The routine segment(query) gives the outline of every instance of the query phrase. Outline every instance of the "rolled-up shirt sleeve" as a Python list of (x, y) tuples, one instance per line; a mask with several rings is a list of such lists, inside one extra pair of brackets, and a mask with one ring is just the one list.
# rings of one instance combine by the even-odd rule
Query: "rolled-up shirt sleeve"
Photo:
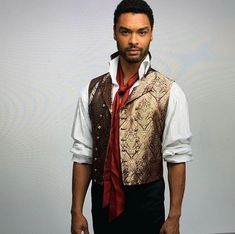
[(165, 122), (165, 126), (163, 135), (162, 148), (163, 159), (167, 162), (174, 163), (178, 163), (190, 161), (192, 160), (192, 150), (190, 145), (192, 137), (191, 131), (190, 130), (189, 119), (188, 106), (186, 98), (181, 88), (174, 82), (171, 88), (168, 106), (166, 118)]
[(91, 123), (88, 111), (88, 86), (86, 86), (81, 92), (78, 99), (78, 102), (72, 129), (72, 137), (74, 140), (73, 146), (70, 151), (71, 152), (73, 153), (72, 160), (74, 162), (91, 164), (92, 162), (92, 148), (93, 144), (92, 142), (91, 127)]

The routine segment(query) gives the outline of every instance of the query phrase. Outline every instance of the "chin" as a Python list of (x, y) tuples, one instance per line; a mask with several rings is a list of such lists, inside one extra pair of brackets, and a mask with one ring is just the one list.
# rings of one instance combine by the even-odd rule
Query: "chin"
[(142, 61), (143, 59), (143, 57), (127, 57), (126, 55), (125, 60), (129, 63), (138, 63)]
[(143, 60), (141, 59), (131, 59), (127, 60), (127, 62), (132, 64), (137, 63), (139, 63)]

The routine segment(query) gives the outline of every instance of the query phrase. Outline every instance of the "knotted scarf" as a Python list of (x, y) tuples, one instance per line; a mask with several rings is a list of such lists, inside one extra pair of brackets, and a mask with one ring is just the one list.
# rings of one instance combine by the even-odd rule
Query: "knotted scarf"
[(107, 156), (104, 168), (104, 184), (103, 203), (103, 207), (108, 206), (109, 212), (109, 220), (110, 222), (117, 217), (124, 211), (125, 203), (125, 195), (123, 190), (120, 156), (119, 133), (119, 114), (120, 110), (125, 104), (127, 100), (129, 95), (130, 89), (133, 85), (138, 79), (138, 72), (131, 77), (125, 85), (124, 84), (123, 73), (122, 68), (120, 62), (119, 62), (117, 74), (117, 81), (119, 85), (119, 88), (115, 95), (112, 107), (112, 112), (111, 125), (107, 155)]

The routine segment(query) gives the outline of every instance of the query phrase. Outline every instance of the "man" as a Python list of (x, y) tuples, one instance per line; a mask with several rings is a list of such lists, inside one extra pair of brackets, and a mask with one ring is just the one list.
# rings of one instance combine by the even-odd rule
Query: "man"
[[(85, 196), (90, 180), (92, 180), (92, 211), (94, 234), (102, 234), (128, 233), (139, 234), (175, 234), (179, 233), (179, 222), (181, 214), (181, 208), (185, 184), (185, 162), (192, 160), (190, 147), (191, 135), (188, 118), (187, 102), (183, 93), (177, 84), (160, 73), (151, 68), (150, 61), (149, 45), (153, 37), (153, 28), (154, 20), (152, 10), (146, 2), (141, 0), (123, 0), (117, 7), (114, 14), (114, 38), (117, 44), (118, 52), (112, 55), (110, 64), (109, 72), (92, 80), (88, 86), (84, 89), (79, 99), (72, 134), (75, 141), (72, 149), (74, 162), (73, 173), (72, 224), (71, 230), (72, 234), (88, 233), (88, 225), (82, 211)], [(165, 221), (164, 201), (163, 158), (167, 163), (170, 194), (170, 210)]]

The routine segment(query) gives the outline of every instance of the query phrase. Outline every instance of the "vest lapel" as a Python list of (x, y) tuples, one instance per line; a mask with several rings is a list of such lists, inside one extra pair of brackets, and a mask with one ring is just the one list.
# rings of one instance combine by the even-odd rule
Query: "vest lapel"
[(141, 79), (140, 84), (136, 87), (134, 88), (129, 97), (126, 103), (127, 104), (131, 102), (139, 97), (152, 90), (152, 88), (155, 83), (155, 76), (156, 78), (155, 72), (152, 71), (154, 70), (149, 70), (147, 74)]
[[(154, 70), (150, 68), (146, 75), (142, 78), (139, 85), (133, 89), (125, 105), (126, 105), (136, 99), (148, 92), (152, 90), (152, 88), (156, 81), (155, 79), (156, 77)], [(110, 74), (108, 73), (103, 79), (101, 82), (101, 90), (104, 101), (110, 112), (111, 114), (112, 110), (112, 106), (111, 108), (112, 100), (112, 83)]]

